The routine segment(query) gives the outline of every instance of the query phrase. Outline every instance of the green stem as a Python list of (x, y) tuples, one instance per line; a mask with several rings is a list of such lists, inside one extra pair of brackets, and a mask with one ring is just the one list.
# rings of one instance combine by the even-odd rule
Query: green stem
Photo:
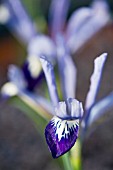
[(82, 156), (81, 151), (82, 147), (80, 139), (78, 139), (73, 147), (70, 152), (70, 159), (73, 169), (74, 170), (82, 170)]
[(73, 170), (71, 164), (69, 154), (69, 152), (65, 154), (62, 156), (62, 158), (64, 169), (65, 170)]

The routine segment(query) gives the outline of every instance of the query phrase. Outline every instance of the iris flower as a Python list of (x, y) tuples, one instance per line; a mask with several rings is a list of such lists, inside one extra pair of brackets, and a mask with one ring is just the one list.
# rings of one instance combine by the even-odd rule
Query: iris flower
[(113, 99), (113, 95), (112, 93), (98, 102), (94, 102), (96, 101), (96, 96), (98, 92), (102, 74), (103, 67), (107, 57), (107, 53), (104, 53), (95, 59), (94, 64), (94, 71), (91, 77), (91, 83), (88, 94), (87, 94), (85, 103), (84, 110), (81, 102), (75, 98), (75, 94), (76, 80), (75, 81), (76, 77), (76, 68), (69, 53), (66, 50), (64, 43), (61, 43), (60, 50), (58, 57), (59, 70), (61, 79), (62, 86), (63, 100), (59, 99), (57, 87), (55, 77), (53, 66), (48, 60), (45, 56), (41, 56), (40, 59), (47, 83), (52, 104), (53, 104), (53, 117), (47, 125), (45, 129), (45, 135), (48, 146), (53, 158), (57, 158), (62, 155), (69, 151), (72, 148), (76, 141), (78, 137), (79, 131), (79, 126), (81, 126), (80, 136), (80, 138), (82, 133), (83, 137), (86, 132), (87, 128), (102, 115), (106, 112), (105, 111), (110, 109), (113, 105), (113, 101), (110, 99)]
[[(50, 7), (49, 24), (50, 32), (54, 40), (57, 36), (59, 33), (64, 35), (67, 46), (68, 47), (71, 54), (75, 53), (78, 49), (92, 37), (102, 28), (107, 24), (110, 22), (111, 18), (109, 12), (109, 8), (107, 2), (104, 0), (94, 0), (90, 7), (83, 7), (79, 8), (73, 12), (68, 21), (69, 22), (66, 22), (68, 11), (70, 3), (70, 0), (52, 0), (51, 6)], [(64, 9), (65, 7), (65, 11)]]
[(17, 0), (14, 1), (10, 0), (4, 0), (1, 6), (0, 7), (0, 15), (1, 13), (0, 21), (1, 23), (6, 25), (9, 30), (10, 30), (12, 34), (16, 36), (21, 42), (22, 43), (28, 43), (31, 39), (31, 38), (35, 36), (37, 32), (35, 27), (31, 19), (28, 15), (25, 9), (21, 3), (21, 1)]
[[(44, 41), (45, 43), (45, 41), (49, 43), (50, 40), (56, 44), (56, 38), (58, 34), (63, 34), (65, 38), (68, 47), (70, 51), (70, 53), (74, 53), (88, 40), (97, 32), (108, 23), (110, 22), (110, 18), (109, 9), (107, 2), (104, 0), (94, 0), (90, 7), (82, 7), (73, 12), (67, 23), (67, 16), (70, 4), (70, 0), (51, 0), (51, 1), (49, 13), (48, 19), (49, 17), (48, 30), (51, 36), (44, 35), (37, 30), (34, 23), (33, 22), (25, 9), (22, 4), (20, 0), (4, 0), (4, 1), (0, 7), (0, 22), (6, 25), (9, 30), (20, 40), (23, 40), (20, 42), (23, 42), (28, 45), (30, 42), (30, 48), (36, 44), (37, 48), (41, 45), (40, 44), (38, 40), (39, 39), (41, 38), (41, 43), (43, 39), (43, 46), (45, 46)], [(33, 44), (32, 46), (31, 40), (35, 42)], [(64, 9), (65, 6), (65, 11)]]
[[(20, 0), (14, 0), (16, 1), (10, 0), (4, 0), (1, 6), (0, 7), (0, 22), (1, 24), (5, 24), (6, 26), (13, 35), (15, 35), (20, 42), (26, 44), (27, 48), (27, 51), (29, 55), (36, 55), (45, 54), (45, 52), (48, 57), (54, 58), (55, 54), (55, 46), (52, 40), (49, 36), (43, 34), (36, 29), (35, 24), (34, 24), (26, 10)], [(51, 57), (52, 56), (54, 57)]]
[[(49, 14), (49, 25), (50, 33), (51, 37), (40, 33), (41, 32), (37, 31), (30, 17), (25, 9), (22, 4), (20, 0), (4, 0), (3, 4), (0, 7), (0, 21), (5, 24), (8, 28), (16, 37), (27, 45), (27, 58), (25, 62), (22, 67), (22, 70), (14, 66), (10, 66), (8, 75), (9, 78), (12, 82), (12, 75), (10, 75), (13, 71), (13, 75), (17, 76), (17, 71), (19, 76), (21, 74), (23, 84), (28, 90), (33, 91), (36, 86), (38, 82), (41, 78), (43, 74), (41, 66), (38, 58), (42, 55), (46, 56), (53, 64), (55, 63), (57, 52), (60, 48), (60, 44), (58, 38), (59, 34), (60, 35), (64, 36), (66, 47), (70, 55), (74, 53), (92, 36), (100, 29), (106, 24), (110, 21), (110, 17), (108, 7), (106, 1), (96, 0), (94, 1), (91, 7), (84, 7), (80, 8), (74, 12), (67, 23), (66, 22), (67, 15), (70, 3), (70, 0), (61, 0), (59, 3), (59, 0), (52, 0), (51, 2)], [(23, 89), (20, 84), (19, 89)], [(23, 77), (26, 79), (23, 81)], [(63, 9), (65, 5), (65, 10)], [(88, 32), (88, 34), (85, 33)]]
[[(16, 95), (20, 95), (24, 96), (26, 95), (46, 108), (46, 109), (53, 117), (45, 128), (45, 132), (46, 140), (53, 157), (56, 158), (62, 155), (71, 149), (75, 143), (78, 137), (79, 133), (79, 129), (80, 125), (84, 134), (89, 126), (98, 118), (108, 109), (113, 105), (113, 95), (112, 93), (105, 98), (96, 103), (95, 101), (97, 93), (99, 88), (99, 84), (101, 79), (102, 70), (106, 59), (107, 54), (105, 53), (99, 57), (95, 59), (94, 70), (91, 79), (91, 83), (89, 91), (85, 103), (84, 110), (81, 102), (76, 99), (75, 90), (76, 92), (76, 68), (72, 60), (71, 55), (76, 52), (79, 48), (97, 32), (110, 21), (110, 17), (108, 7), (106, 1), (95, 0), (91, 7), (84, 7), (79, 9), (75, 11), (67, 22), (66, 21), (67, 16), (70, 2), (69, 0), (53, 0), (50, 7), (49, 20), (49, 25), (50, 33), (51, 37), (42, 34), (37, 31), (33, 23), (24, 9), (20, 1), (18, 0), (4, 0), (4, 4), (1, 7), (1, 14), (5, 13), (5, 18), (0, 17), (0, 21), (3, 23), (4, 22), (11, 31), (13, 33), (27, 45), (27, 50), (28, 56), (26, 61), (21, 70), (13, 65), (9, 67), (8, 75), (9, 79), (9, 83), (3, 86), (2, 90), (2, 94), (7, 94), (11, 96)], [(33, 91), (42, 73), (41, 66), (39, 60), (39, 56), (48, 86), (49, 91), (51, 99), (52, 105), (44, 98), (38, 95), (38, 98)], [(55, 59), (59, 67), (59, 73), (61, 82), (62, 92), (62, 99), (60, 99), (57, 89), (53, 67)]]

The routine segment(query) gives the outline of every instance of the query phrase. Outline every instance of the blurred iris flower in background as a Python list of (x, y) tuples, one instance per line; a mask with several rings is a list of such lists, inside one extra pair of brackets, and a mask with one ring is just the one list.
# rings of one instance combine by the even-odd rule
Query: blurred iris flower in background
[[(55, 64), (56, 57), (60, 51), (60, 42), (58, 38), (60, 34), (64, 37), (65, 41), (65, 45), (68, 52), (71, 55), (77, 51), (84, 43), (100, 29), (106, 24), (110, 21), (109, 9), (106, 1), (97, 0), (93, 1), (91, 7), (83, 7), (75, 11), (70, 18), (66, 24), (67, 15), (70, 3), (70, 0), (61, 0), (63, 1), (52, 0), (51, 2), (49, 14), (49, 22), (48, 26), (51, 37), (45, 35), (36, 30), (35, 25), (27, 13), (22, 4), (20, 0), (15, 0), (14, 2), (11, 0), (4, 0), (0, 8), (0, 13), (1, 15), (0, 22), (6, 25), (9, 30), (21, 41), (27, 44), (27, 59), (23, 65), (21, 70), (15, 66), (10, 66), (8, 76), (11, 81), (14, 74), (18, 77), (16, 71), (17, 71), (20, 77), (21, 73), (23, 83), (26, 88), (31, 91), (35, 88), (38, 82), (41, 78), (43, 74), (41, 66), (39, 60), (39, 56), (44, 55), (53, 63)], [(65, 5), (65, 11), (63, 9)], [(13, 73), (13, 75), (9, 75)], [(21, 89), (22, 87), (18, 87)]]
[[(39, 109), (34, 113), (38, 114), (46, 120), (46, 124), (50, 120), (45, 129), (46, 140), (53, 157), (56, 158), (62, 155), (71, 149), (79, 135), (79, 137), (83, 142), (88, 127), (109, 109), (113, 106), (113, 94), (111, 94), (96, 103), (96, 98), (98, 91), (104, 64), (107, 57), (107, 53), (104, 53), (95, 59), (94, 64), (94, 71), (91, 77), (91, 83), (88, 94), (87, 94), (84, 108), (79, 100), (76, 99), (76, 93), (77, 69), (72, 59), (72, 55), (75, 54), (78, 49), (85, 44), (88, 40), (111, 20), (107, 3), (103, 0), (94, 0), (90, 7), (83, 7), (73, 12), (68, 21), (67, 22), (67, 17), (70, 1), (68, 0), (52, 0), (50, 5), (48, 29), (49, 35), (45, 35), (36, 30), (35, 24), (32, 21), (25, 10), (20, 0), (4, 0), (3, 4), (0, 7), (0, 22), (6, 25), (9, 30), (24, 44), (26, 45), (27, 57), (21, 68), (13, 65), (9, 66), (8, 74), (9, 82), (2, 87), (1, 92), (3, 96), (8, 97), (19, 96), (22, 100), (27, 101), (27, 106), (31, 105), (32, 102), (36, 104), (32, 106)], [(36, 90), (39, 86), (39, 82), (44, 83), (44, 76), (47, 82), (51, 100), (50, 102), (43, 91), (40, 95)], [(60, 77), (61, 87), (60, 91), (58, 84), (55, 79), (55, 75), (53, 67), (57, 68), (58, 63), (59, 72), (58, 77)], [(38, 121), (35, 116), (34, 121), (38, 126)], [(80, 127), (80, 133), (79, 130), (79, 125)]]

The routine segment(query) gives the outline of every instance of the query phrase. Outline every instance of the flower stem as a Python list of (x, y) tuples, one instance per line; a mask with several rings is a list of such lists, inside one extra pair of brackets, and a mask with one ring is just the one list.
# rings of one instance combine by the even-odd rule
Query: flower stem
[(82, 147), (80, 139), (78, 139), (75, 144), (73, 148), (71, 149), (70, 154), (70, 159), (72, 166), (74, 170), (82, 170), (82, 158), (81, 151)]
[(71, 164), (69, 156), (69, 153), (67, 153), (63, 155), (62, 158), (64, 169), (65, 170), (73, 170)]

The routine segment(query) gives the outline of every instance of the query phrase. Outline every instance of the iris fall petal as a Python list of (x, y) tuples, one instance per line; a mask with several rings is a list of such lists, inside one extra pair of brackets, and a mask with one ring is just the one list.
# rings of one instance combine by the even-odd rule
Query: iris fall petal
[(62, 155), (64, 154), (72, 148), (75, 143), (78, 136), (78, 131), (79, 127), (78, 122), (79, 124), (79, 120), (63, 120), (55, 116), (55, 118), (54, 116), (46, 127), (45, 132), (45, 134), (47, 143), (52, 154), (53, 158), (57, 158)]

